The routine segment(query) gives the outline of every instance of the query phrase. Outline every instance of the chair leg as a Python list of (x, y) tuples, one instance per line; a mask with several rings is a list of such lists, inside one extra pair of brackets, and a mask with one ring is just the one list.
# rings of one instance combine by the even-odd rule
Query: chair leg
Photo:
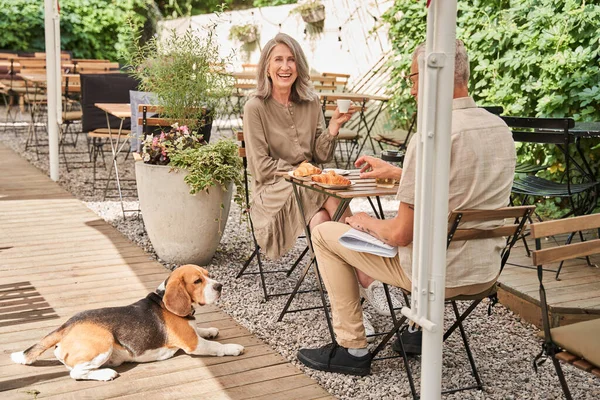
[(247, 268), (250, 264), (259, 251), (259, 248), (256, 244), (253, 252), (246, 262), (245, 262), (243, 266), (240, 270), (236, 276), (236, 279), (240, 278), (244, 273)]
[(299, 290), (299, 289), (303, 282), (315, 259), (313, 257), (307, 264), (301, 274), (294, 288), (287, 299), (286, 303), (279, 316), (277, 322), (281, 322), (285, 314), (294, 312), (305, 311), (322, 308), (327, 305), (318, 306), (314, 307), (301, 308), (303, 309), (288, 310), (293, 300), (298, 293), (302, 293), (304, 292)]
[(551, 357), (558, 377), (564, 394), (566, 399), (568, 400), (572, 400), (572, 397), (567, 383), (563, 372), (559, 361), (555, 357)]
[(289, 277), (296, 268), (307, 253), (309, 249), (309, 248), (307, 245), (305, 248), (294, 264), (292, 266), (286, 273), (286, 276)]
[(469, 345), (467, 336), (463, 326), (462, 321), (460, 321), (461, 316), (455, 301), (452, 301), (451, 303), (456, 317), (458, 321), (458, 326), (468, 358), (471, 366), (474, 377), (477, 383), (477, 387), (480, 391), (484, 388), (476, 366), (475, 361), (473, 356)]

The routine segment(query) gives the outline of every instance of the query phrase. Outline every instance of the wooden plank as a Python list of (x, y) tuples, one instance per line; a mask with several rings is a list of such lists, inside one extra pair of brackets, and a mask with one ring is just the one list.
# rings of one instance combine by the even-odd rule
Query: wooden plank
[(596, 239), (589, 241), (560, 246), (552, 248), (533, 251), (532, 258), (533, 265), (542, 265), (550, 263), (557, 262), (571, 258), (582, 257), (600, 253), (600, 239)]
[(539, 238), (573, 232), (595, 229), (600, 227), (600, 214), (593, 214), (589, 215), (563, 219), (543, 222), (535, 223), (531, 225), (532, 238)]
[(561, 351), (563, 352), (557, 353), (555, 357), (560, 360), (566, 362), (570, 364), (579, 359), (581, 358), (566, 351)]
[(514, 235), (519, 225), (510, 225), (505, 225), (501, 227), (493, 229), (458, 229), (453, 236), (452, 241), (458, 241), (473, 240), (491, 238), (501, 237)]
[(594, 366), (585, 360), (581, 359), (578, 360), (573, 362), (572, 364), (578, 368), (587, 372), (591, 371), (594, 367)]
[(489, 221), (502, 220), (508, 218), (519, 218), (524, 216), (527, 211), (532, 211), (536, 208), (533, 206), (516, 206), (514, 207), (506, 207), (495, 210), (464, 210), (454, 211), (451, 215), (450, 219), (453, 219), (453, 215), (458, 212), (462, 213), (461, 222), (477, 221)]

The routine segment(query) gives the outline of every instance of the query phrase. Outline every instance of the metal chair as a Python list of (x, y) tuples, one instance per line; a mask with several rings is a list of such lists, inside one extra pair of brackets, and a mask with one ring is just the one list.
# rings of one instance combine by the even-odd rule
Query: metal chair
[[(551, 248), (533, 250), (532, 255), (532, 261), (538, 271), (540, 303), (544, 341), (542, 345), (542, 350), (535, 358), (533, 364), (535, 371), (546, 359), (539, 360), (544, 356), (548, 357), (552, 360), (564, 394), (568, 400), (573, 399), (559, 361), (567, 362), (600, 378), (600, 343), (598, 339), (600, 335), (600, 319), (592, 320), (559, 327), (551, 327), (546, 293), (543, 283), (543, 265), (572, 259), (580, 257), (600, 254), (600, 238), (579, 243), (571, 243)], [(600, 228), (600, 214), (595, 214), (567, 219), (535, 223), (530, 225), (531, 236), (536, 240), (545, 237), (588, 230), (596, 230)]]
[[(584, 163), (579, 162), (571, 155), (570, 148), (572, 144), (576, 144), (576, 140), (568, 131), (574, 127), (574, 120), (570, 118), (538, 118), (510, 117), (502, 116), (502, 118), (512, 130), (514, 141), (542, 144), (552, 144), (558, 147), (563, 154), (565, 162), (565, 170), (559, 182), (552, 181), (532, 174), (521, 176), (517, 176), (513, 183), (512, 193), (522, 196), (521, 203), (526, 204), (531, 198), (548, 197), (567, 198), (569, 206), (569, 212), (562, 217), (589, 214), (596, 206), (598, 195), (597, 185), (600, 183), (596, 179), (594, 172)], [(562, 264), (554, 271), (558, 280)], [(567, 239), (567, 243), (571, 242), (576, 232), (572, 232)], [(536, 239), (536, 248), (540, 249), (540, 242)], [(583, 237), (580, 231), (579, 235), (582, 241)]]
[[(236, 279), (244, 275), (254, 275), (258, 274), (260, 278), (265, 301), (268, 301), (270, 298), (280, 296), (290, 295), (292, 292), (284, 293), (269, 293), (266, 285), (265, 276), (266, 274), (277, 273), (285, 273), (288, 278), (302, 260), (309, 250), (308, 245), (304, 250), (289, 270), (265, 270), (260, 253), (260, 247), (256, 240), (253, 223), (249, 211), (250, 206), (248, 176), (248, 167), (244, 137), (243, 132), (236, 132), (238, 141), (240, 142), (239, 155), (242, 158), (244, 170), (244, 177), (246, 209), (243, 211), (247, 213), (254, 245), (254, 249), (251, 255), (246, 261), (236, 276)], [(254, 272), (246, 272), (247, 269), (255, 257), (256, 259), (258, 267), (258, 271)], [(306, 291), (301, 291), (301, 293), (308, 292)]]
[[(501, 237), (506, 237), (506, 245), (502, 252), (499, 267), (499, 274), (501, 273), (508, 259), (512, 248), (525, 228), (526, 224), (535, 208), (534, 206), (519, 206), (515, 207), (506, 207), (494, 210), (454, 210), (449, 217), (449, 226), (447, 238), (447, 247), (453, 242), (460, 241), (485, 239)], [(487, 313), (491, 313), (491, 306), (497, 302), (497, 287), (496, 283), (489, 288), (480, 293), (474, 295), (456, 296), (445, 300), (451, 304), (456, 320), (446, 331), (443, 337), (444, 342), (458, 327), (463, 342), (475, 381), (474, 385), (461, 388), (446, 390), (442, 393), (453, 393), (459, 391), (483, 388), (483, 384), (478, 372), (468, 340), (466, 331), (463, 322), (480, 303), (486, 298), (490, 298), (491, 302)], [(392, 328), (372, 352), (373, 359), (378, 360), (377, 355), (395, 334), (403, 327), (407, 319), (404, 315), (400, 319), (396, 320)], [(512, 224), (508, 224), (492, 229), (474, 229), (469, 227), (470, 222), (485, 222), (502, 221), (507, 219), (515, 220)], [(407, 374), (413, 398), (418, 399), (409, 362), (401, 340), (399, 340), (401, 347), (401, 353)], [(457, 304), (460, 300), (470, 302), (466, 310), (460, 313)]]

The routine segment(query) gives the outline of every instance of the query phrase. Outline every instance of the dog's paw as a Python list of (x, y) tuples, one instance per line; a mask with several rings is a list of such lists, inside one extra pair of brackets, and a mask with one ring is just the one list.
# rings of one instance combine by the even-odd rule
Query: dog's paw
[(91, 380), (104, 381), (110, 381), (114, 379), (119, 375), (115, 370), (108, 368), (103, 368), (101, 369), (95, 370), (88, 372), (86, 376), (85, 375), (85, 379)]
[(211, 328), (207, 328), (203, 329), (203, 338), (208, 339), (212, 339), (218, 336), (219, 332), (219, 330), (218, 328), (210, 327)]
[(19, 351), (21, 352), (15, 352), (11, 354), (11, 358), (13, 362), (20, 364), (26, 365), (28, 364), (25, 356), (23, 351)]
[(237, 356), (243, 354), (245, 348), (241, 345), (235, 344), (224, 344), (224, 355), (233, 356)]

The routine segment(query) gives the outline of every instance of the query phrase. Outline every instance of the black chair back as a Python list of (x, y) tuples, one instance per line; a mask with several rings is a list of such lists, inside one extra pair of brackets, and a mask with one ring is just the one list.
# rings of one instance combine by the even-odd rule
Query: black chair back
[[(82, 131), (87, 132), (102, 128), (107, 128), (106, 113), (94, 105), (96, 103), (129, 103), (130, 100), (129, 95), (129, 90), (137, 90), (138, 84), (137, 80), (126, 74), (82, 74), (80, 78), (81, 79), (82, 113)], [(110, 115), (109, 119), (111, 128), (118, 129), (122, 120)], [(130, 121), (126, 119), (123, 125), (123, 129), (130, 129)]]

